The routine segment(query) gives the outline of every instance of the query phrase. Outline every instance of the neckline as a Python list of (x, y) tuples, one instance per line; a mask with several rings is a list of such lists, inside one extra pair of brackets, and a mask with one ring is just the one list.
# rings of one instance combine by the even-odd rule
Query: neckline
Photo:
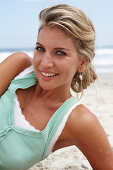
[[(63, 102), (61, 106), (55, 111), (51, 117), (43, 130), (41, 130), (34, 128), (39, 131), (36, 131), (38, 132), (30, 130), (22, 128), (23, 127), (19, 127), (15, 125), (14, 124), (14, 102), (13, 102), (13, 106), (11, 110), (10, 115), (12, 112), (12, 117), (11, 115), (9, 116), (13, 119), (10, 119), (10, 123), (12, 127), (15, 127), (13, 128), (20, 132), (28, 135), (36, 135), (45, 134), (46, 131), (49, 126), (52, 122), (52, 121), (56, 115), (60, 110), (63, 110), (64, 106), (65, 105), (69, 104), (67, 103), (72, 101), (77, 99), (73, 96), (71, 96), (71, 97), (67, 99), (67, 100)], [(13, 97), (13, 101), (15, 96), (17, 94), (13, 93), (15, 94)]]
[[(51, 123), (55, 116), (56, 116), (57, 112), (58, 112), (63, 109), (64, 105), (68, 103), (70, 101), (71, 103), (71, 100), (74, 101), (72, 100), (76, 101), (76, 97), (72, 96), (62, 103), (62, 104), (55, 112), (51, 117), (46, 125), (46, 126), (43, 130), (39, 130), (39, 132), (37, 132), (30, 130), (25, 129), (14, 125), (14, 98), (16, 94), (16, 90), (20, 88), (21, 89), (25, 89), (30, 87), (36, 84), (36, 79), (34, 75), (33, 73), (32, 78), (33, 79), (35, 80), (33, 81), (32, 82), (30, 78), (30, 82), (28, 81), (29, 82), (25, 84), (21, 84), (20, 87), (14, 86), (13, 92), (12, 95), (12, 102), (9, 114), (9, 125), (15, 129), (15, 130), (21, 132), (19, 133), (23, 133), (29, 135), (36, 135), (36, 136), (41, 134), (45, 134), (46, 130)], [(30, 77), (28, 76), (23, 79), (27, 79)], [(18, 79), (14, 80), (17, 81), (18, 81)]]

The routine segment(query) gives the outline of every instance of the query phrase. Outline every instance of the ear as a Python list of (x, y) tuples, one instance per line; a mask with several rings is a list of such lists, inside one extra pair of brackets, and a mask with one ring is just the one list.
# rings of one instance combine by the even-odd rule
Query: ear
[(84, 71), (86, 67), (86, 63), (82, 60), (81, 60), (77, 70), (79, 72), (83, 72)]

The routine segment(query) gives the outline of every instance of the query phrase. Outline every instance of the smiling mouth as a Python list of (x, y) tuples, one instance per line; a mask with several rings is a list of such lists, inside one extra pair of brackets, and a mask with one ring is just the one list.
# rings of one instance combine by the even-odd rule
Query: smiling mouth
[(41, 74), (45, 77), (53, 77), (59, 74), (57, 73), (58, 74), (49, 73), (41, 72)]

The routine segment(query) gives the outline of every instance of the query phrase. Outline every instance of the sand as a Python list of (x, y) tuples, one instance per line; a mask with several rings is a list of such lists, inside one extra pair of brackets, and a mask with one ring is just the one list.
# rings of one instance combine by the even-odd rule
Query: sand
[[(98, 74), (98, 80), (84, 91), (84, 95), (80, 101), (80, 102), (84, 104), (97, 116), (105, 131), (107, 135), (109, 140), (112, 147), (113, 149), (113, 73), (108, 73), (110, 74), (105, 73), (107, 74)], [(58, 150), (52, 154), (47, 157), (49, 158), (47, 158), (31, 168), (28, 170), (62, 170), (60, 169), (67, 170), (81, 170), (86, 169), (90, 170), (92, 169), (89, 163), (85, 157), (80, 151), (79, 149), (74, 146), (70, 146), (70, 147), (63, 148)]]

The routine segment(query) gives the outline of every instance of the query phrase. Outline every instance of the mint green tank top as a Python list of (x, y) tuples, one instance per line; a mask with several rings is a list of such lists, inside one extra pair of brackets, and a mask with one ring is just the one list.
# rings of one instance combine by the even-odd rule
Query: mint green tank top
[(41, 131), (37, 132), (31, 131), (18, 127), (14, 125), (14, 104), (15, 92), (18, 88), (25, 89), (36, 84), (36, 78), (34, 74), (35, 73), (32, 73), (23, 78), (13, 80), (10, 85), (8, 89), (0, 98), (0, 170), (25, 170), (31, 167), (38, 162), (42, 160), (46, 157), (46, 151), (51, 141), (53, 136), (57, 130), (64, 117), (68, 111), (76, 102), (76, 98), (72, 97), (65, 101), (58, 109), (53, 115), (49, 121), (45, 129)]

